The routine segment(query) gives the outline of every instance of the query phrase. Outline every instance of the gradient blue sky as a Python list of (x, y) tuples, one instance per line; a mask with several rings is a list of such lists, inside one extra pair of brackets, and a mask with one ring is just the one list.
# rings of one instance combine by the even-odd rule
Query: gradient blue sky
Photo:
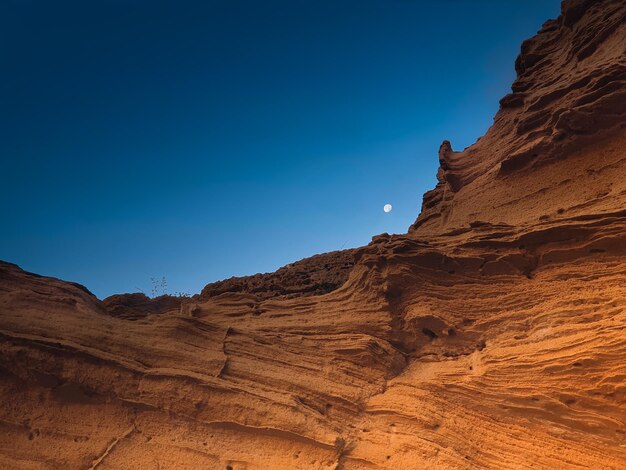
[[(0, 2), (0, 212), (0, 257), (35, 272), (80, 282), (101, 298), (114, 293), (151, 290), (150, 277), (167, 276), (170, 292), (197, 293), (206, 283), (227, 277), (269, 271), (312, 254), (366, 244), (375, 233), (403, 233), (418, 215), (423, 192), (434, 187), (438, 144), (448, 138), (458, 150), (473, 143), (490, 125), (500, 97), (507, 93), (514, 76), (514, 62), (522, 40), (533, 35), (546, 19), (558, 16), (559, 0), (461, 0), (167, 1), (55, 1), (15, 0)], [(381, 208), (389, 201), (394, 211), (386, 215)]]

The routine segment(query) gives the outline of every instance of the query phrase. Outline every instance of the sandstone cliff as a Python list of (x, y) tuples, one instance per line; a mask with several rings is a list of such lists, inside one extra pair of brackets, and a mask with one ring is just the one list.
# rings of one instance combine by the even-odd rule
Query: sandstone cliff
[(0, 469), (468, 469), (473, 468), (626, 469), (626, 19), (626, 4), (620, 0), (571, 0), (564, 3), (561, 17), (545, 24), (537, 36), (524, 43), (516, 65), (518, 76), (486, 136), (460, 153), (445, 141), (440, 150), (439, 185), (425, 196), (421, 215), (406, 235), (378, 235), (368, 247), (302, 260), (272, 274), (217, 282), (190, 299), (150, 299), (125, 294), (100, 302), (80, 285), (27, 273), (14, 265), (0, 262)]

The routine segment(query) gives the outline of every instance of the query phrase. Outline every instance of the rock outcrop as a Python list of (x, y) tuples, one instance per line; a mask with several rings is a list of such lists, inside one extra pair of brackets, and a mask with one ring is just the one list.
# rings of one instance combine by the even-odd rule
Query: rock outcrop
[(152, 299), (143, 293), (134, 293), (130, 294), (118, 294), (105, 298), (102, 303), (107, 312), (113, 316), (130, 320), (135, 320), (151, 315), (178, 311), (185, 300), (183, 297), (167, 295), (161, 295)]
[[(425, 194), (421, 215), (411, 229), (426, 235), (465, 226), (478, 219), (497, 223), (504, 221), (518, 225), (560, 210), (568, 214), (585, 213), (595, 197), (599, 210), (611, 210), (621, 203), (611, 196), (611, 209), (601, 194), (611, 190), (612, 181), (579, 173), (583, 171), (600, 171), (601, 166), (586, 168), (592, 159), (605, 159), (608, 164), (616, 163), (612, 156), (603, 156), (600, 147), (619, 140), (626, 130), (626, 9), (623, 1), (573, 0), (564, 3), (562, 17), (547, 21), (535, 37), (524, 42), (515, 66), (518, 75), (509, 94), (500, 101), (501, 106), (489, 131), (473, 145), (461, 152), (453, 151), (450, 142), (444, 142), (439, 152), (440, 168), (437, 175), (439, 183), (435, 189)], [(581, 181), (592, 185), (586, 192), (579, 188)], [(609, 151), (622, 151), (619, 147), (612, 146)]]
[(121, 294), (113, 295), (103, 300), (103, 307), (113, 316), (130, 320), (134, 320), (157, 314), (185, 312), (198, 301), (205, 301), (209, 298), (228, 293), (250, 294), (255, 300), (265, 300), (276, 298), (290, 298), (325, 294), (334, 290), (344, 284), (354, 264), (355, 249), (346, 249), (312, 256), (282, 267), (274, 272), (241, 277), (234, 277), (205, 285), (200, 295), (188, 296), (161, 295), (152, 299), (143, 293)]
[(472, 469), (626, 469), (626, 96), (624, 92), (626, 5), (622, 0), (564, 1), (561, 17), (546, 23), (536, 37), (524, 43), (516, 66), (519, 75), (487, 135), (461, 153), (442, 143), (437, 188), (425, 195), (422, 213), (406, 235), (378, 235), (367, 247), (310, 258), (270, 274), (214, 283), (190, 299), (151, 300), (134, 294), (99, 301), (82, 286), (24, 272), (15, 265), (0, 263), (0, 468), (15, 469)]
[(324, 294), (333, 291), (345, 283), (354, 264), (354, 256), (355, 250), (350, 249), (317, 255), (289, 264), (272, 273), (241, 277), (235, 277), (206, 285), (200, 295), (200, 299), (207, 299), (221, 294), (238, 292), (242, 293), (253, 294), (259, 299), (284, 298)]

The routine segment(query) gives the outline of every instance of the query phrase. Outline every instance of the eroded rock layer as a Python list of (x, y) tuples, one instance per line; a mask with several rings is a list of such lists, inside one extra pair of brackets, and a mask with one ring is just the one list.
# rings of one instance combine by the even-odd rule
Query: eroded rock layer
[[(546, 22), (536, 36), (524, 42), (516, 62), (517, 78), (512, 86), (513, 92), (500, 101), (501, 107), (486, 135), (462, 152), (454, 152), (450, 142), (444, 142), (439, 152), (440, 167), (437, 188), (425, 194), (421, 215), (411, 229), (420, 229), (421, 234), (439, 233), (446, 228), (459, 228), (477, 220), (517, 224), (531, 222), (538, 216), (548, 216), (553, 211), (584, 212), (595, 197), (598, 211), (605, 210), (616, 202), (611, 196), (612, 182), (602, 180), (607, 173), (617, 176), (618, 172), (610, 170), (587, 176), (578, 174), (582, 165), (566, 161), (573, 155), (578, 155), (587, 146), (600, 143), (604, 145), (615, 136), (623, 135), (626, 128), (626, 3), (615, 0), (571, 0), (564, 3), (561, 17)], [(579, 187), (581, 181), (590, 181), (598, 192), (590, 194)], [(553, 168), (538, 172), (544, 165), (556, 162), (558, 170)], [(604, 158), (600, 148), (596, 148), (593, 158)], [(620, 163), (607, 157), (606, 164)]]
[(626, 143), (624, 83), (625, 3), (610, 0), (564, 2), (562, 17), (547, 23), (536, 37), (524, 43), (517, 67), (519, 76), (487, 135), (465, 151), (457, 154), (447, 142), (442, 145), (438, 188), (425, 196), (423, 212), (407, 235), (379, 235), (367, 247), (292, 264), (273, 274), (214, 283), (194, 298), (152, 300), (138, 296), (113, 297), (102, 303), (80, 285), (26, 273), (17, 266), (0, 262), (0, 468), (15, 469), (527, 469), (626, 469)]

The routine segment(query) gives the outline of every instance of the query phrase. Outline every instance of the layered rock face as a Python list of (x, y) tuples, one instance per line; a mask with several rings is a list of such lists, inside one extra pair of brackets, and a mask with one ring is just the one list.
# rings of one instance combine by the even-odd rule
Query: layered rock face
[(268, 275), (230, 280), (207, 286), (201, 294), (188, 299), (150, 299), (123, 295), (101, 302), (79, 285), (26, 273), (14, 265), (0, 263), (0, 469), (472, 469), (626, 469), (626, 94), (626, 4), (620, 0), (566, 1), (559, 19), (547, 22), (537, 36), (525, 43), (516, 64), (518, 77), (487, 134), (464, 152), (454, 152), (448, 143), (442, 144), (438, 187), (425, 196), (422, 213), (406, 235), (379, 235), (367, 247), (305, 260)]
[(103, 300), (103, 306), (109, 314), (119, 318), (134, 320), (151, 315), (183, 310), (187, 311), (189, 306), (222, 294), (233, 293), (250, 294), (255, 301), (283, 298), (281, 299), (325, 294), (336, 289), (345, 283), (354, 264), (355, 249), (346, 249), (312, 256), (280, 268), (276, 272), (240, 277), (234, 277), (206, 285), (200, 294), (191, 299), (183, 296), (162, 295), (155, 298), (151, 298), (142, 293), (113, 295)]
[(279, 269), (273, 273), (242, 277), (236, 277), (209, 284), (201, 291), (200, 298), (205, 299), (226, 293), (233, 293), (237, 292), (251, 294), (260, 299), (265, 300), (272, 298), (289, 298), (324, 294), (336, 289), (345, 283), (354, 264), (355, 249), (348, 249), (313, 256), (290, 264)]
[(477, 221), (518, 225), (536, 222), (538, 217), (555, 218), (616, 210), (623, 207), (620, 191), (621, 173), (614, 165), (621, 165), (621, 159), (611, 154), (624, 149), (619, 137), (624, 135), (626, 126), (626, 7), (621, 1), (571, 0), (564, 3), (561, 17), (546, 22), (536, 36), (524, 42), (515, 66), (518, 76), (512, 86), (513, 92), (500, 101), (501, 107), (487, 133), (473, 145), (461, 152), (454, 152), (450, 142), (444, 142), (439, 151), (440, 166), (437, 187), (425, 195), (421, 214), (410, 231), (419, 229), (421, 235), (439, 234), (447, 229), (463, 227)]

